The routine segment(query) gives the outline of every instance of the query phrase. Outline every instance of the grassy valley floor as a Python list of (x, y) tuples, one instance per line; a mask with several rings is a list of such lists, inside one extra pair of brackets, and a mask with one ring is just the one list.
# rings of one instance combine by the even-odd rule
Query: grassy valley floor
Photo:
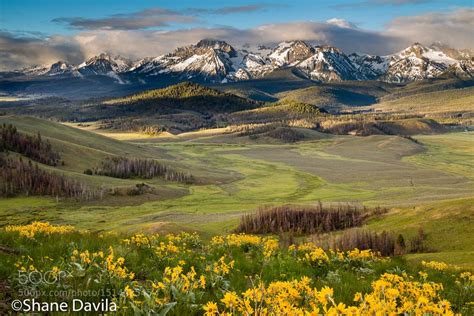
[[(409, 256), (413, 259), (445, 256), (451, 262), (470, 266), (474, 260), (474, 249), (467, 241), (474, 239), (468, 227), (472, 222), (474, 211), (472, 207), (474, 146), (473, 132), (466, 132), (427, 136), (414, 136), (417, 142), (397, 136), (377, 136), (363, 137), (318, 135), (312, 140), (290, 144), (277, 143), (267, 144), (244, 137), (218, 132), (195, 132), (167, 138), (142, 138), (120, 141), (107, 137), (56, 124), (42, 125), (30, 118), (14, 118), (19, 128), (32, 132), (31, 123), (54, 144), (61, 144), (65, 165), (60, 167), (65, 174), (98, 185), (133, 185), (141, 180), (114, 178), (84, 175), (83, 171), (107, 155), (126, 152), (133, 156), (161, 158), (189, 171), (202, 182), (194, 185), (174, 184), (156, 179), (144, 181), (158, 189), (154, 196), (106, 198), (100, 201), (80, 202), (33, 197), (20, 197), (0, 200), (1, 225), (24, 224), (34, 220), (45, 220), (60, 224), (74, 224), (77, 228), (95, 231), (151, 232), (197, 231), (205, 235), (228, 232), (234, 228), (242, 214), (253, 211), (262, 205), (333, 203), (349, 203), (393, 208), (382, 218), (367, 225), (374, 230), (388, 230), (397, 233), (413, 234), (421, 225), (426, 230), (433, 253)], [(438, 223), (445, 223), (441, 230)]]

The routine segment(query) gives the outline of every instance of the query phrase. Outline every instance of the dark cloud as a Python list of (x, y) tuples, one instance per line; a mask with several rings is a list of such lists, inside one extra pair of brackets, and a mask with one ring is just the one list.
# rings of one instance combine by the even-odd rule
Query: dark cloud
[(235, 37), (235, 41), (245, 41), (252, 44), (260, 44), (271, 45), (283, 41), (298, 39), (304, 40), (319, 45), (332, 45), (337, 47), (348, 53), (357, 52), (361, 52), (375, 54), (388, 54), (399, 48), (401, 44), (401, 39), (383, 33), (364, 30), (356, 27), (351, 23), (341, 19), (331, 19), (326, 22), (297, 22), (265, 25), (248, 31), (247, 35)]
[(58, 36), (44, 39), (35, 37), (19, 37), (18, 33), (4, 32), (0, 32), (0, 69), (15, 69), (32, 65), (45, 65), (53, 63), (59, 60), (66, 60), (72, 62), (81, 62), (84, 58), (83, 51), (79, 44), (67, 37), (60, 37)]
[(214, 9), (198, 8), (189, 8), (178, 11), (159, 8), (150, 8), (136, 12), (124, 14), (117, 14), (97, 19), (78, 17), (59, 17), (52, 20), (52, 22), (65, 25), (70, 28), (82, 30), (134, 30), (147, 29), (159, 27), (166, 27), (175, 24), (189, 24), (203, 22), (195, 16), (212, 15), (225, 15), (241, 13), (246, 13), (260, 11), (270, 8), (274, 8), (280, 5), (260, 4), (253, 4), (242, 6), (227, 6)]
[(16, 30), (0, 29), (0, 34), (4, 34), (2, 33), (8, 34), (13, 37), (19, 37), (17, 38), (26, 37), (31, 37), (40, 39), (42, 38), (46, 38), (48, 35), (45, 33), (37, 31), (20, 30)]
[(188, 8), (183, 11), (190, 14), (201, 15), (207, 14), (224, 15), (242, 13), (247, 13), (261, 11), (272, 8), (281, 7), (281, 5), (275, 4), (250, 4), (252, 5), (236, 6), (231, 6), (223, 7), (215, 9), (197, 8)]
[(383, 5), (391, 5), (395, 6), (419, 4), (431, 2), (433, 2), (434, 1), (426, 0), (367, 0), (363, 1), (350, 3), (345, 3), (334, 5), (331, 7), (340, 9), (343, 8), (357, 8), (370, 6)]
[(373, 1), (368, 1), (377, 4), (397, 5), (413, 4), (417, 4), (429, 2), (434, 2), (433, 0), (429, 1), (431, 0), (371, 0)]
[(131, 30), (146, 29), (156, 27), (165, 27), (171, 24), (184, 24), (195, 23), (199, 21), (194, 17), (185, 15), (178, 12), (160, 8), (150, 8), (140, 11), (127, 14), (119, 14), (113, 15), (103, 18), (94, 19), (78, 17), (62, 17), (53, 19), (52, 22), (63, 24), (75, 29), (88, 30), (102, 29), (107, 30)]
[(238, 6), (234, 6), (224, 7), (216, 9), (213, 13), (218, 14), (227, 14), (242, 13), (260, 11), (271, 7), (270, 5), (260, 4), (253, 4), (255, 5)]

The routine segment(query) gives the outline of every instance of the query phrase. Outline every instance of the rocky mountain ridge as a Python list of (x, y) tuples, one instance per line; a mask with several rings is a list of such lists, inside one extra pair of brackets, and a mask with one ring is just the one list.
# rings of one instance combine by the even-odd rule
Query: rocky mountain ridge
[(338, 48), (330, 46), (313, 46), (300, 40), (283, 42), (272, 49), (267, 48), (253, 52), (243, 49), (236, 49), (224, 41), (205, 39), (193, 45), (178, 48), (172, 52), (161, 56), (146, 58), (136, 61), (131, 61), (119, 56), (113, 57), (107, 54), (95, 56), (76, 66), (60, 61), (48, 67), (36, 67), (20, 71), (24, 74), (34, 76), (66, 76), (85, 77), (95, 75), (109, 76), (121, 84), (133, 82), (145, 82), (166, 76), (181, 80), (191, 80), (215, 83), (222, 83), (260, 78), (278, 69), (287, 68), (294, 68), (298, 74), (308, 79), (320, 82), (331, 82), (349, 80), (377, 80), (401, 83), (445, 76), (455, 76), (463, 78), (470, 78), (474, 77), (473, 54), (470, 50), (456, 50), (436, 42), (429, 47), (416, 43), (399, 52), (390, 55), (382, 56), (355, 53), (347, 55)]

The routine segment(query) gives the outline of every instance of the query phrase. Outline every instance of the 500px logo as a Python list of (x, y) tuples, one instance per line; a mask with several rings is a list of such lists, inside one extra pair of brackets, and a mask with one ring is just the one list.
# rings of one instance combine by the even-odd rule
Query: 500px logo
[(67, 271), (57, 270), (51, 270), (43, 272), (37, 271), (24, 271), (18, 270), (18, 280), (19, 284), (24, 285), (28, 285), (33, 284), (31, 285), (46, 284), (54, 284), (60, 281), (70, 275)]

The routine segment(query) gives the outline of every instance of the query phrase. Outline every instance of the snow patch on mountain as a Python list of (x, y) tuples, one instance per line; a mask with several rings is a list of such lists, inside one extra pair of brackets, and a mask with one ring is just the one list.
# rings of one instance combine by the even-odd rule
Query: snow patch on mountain
[(382, 75), (385, 74), (388, 68), (390, 59), (384, 56), (371, 55), (367, 54), (354, 53), (348, 56), (357, 71), (362, 74), (365, 78), (370, 79), (376, 79)]

